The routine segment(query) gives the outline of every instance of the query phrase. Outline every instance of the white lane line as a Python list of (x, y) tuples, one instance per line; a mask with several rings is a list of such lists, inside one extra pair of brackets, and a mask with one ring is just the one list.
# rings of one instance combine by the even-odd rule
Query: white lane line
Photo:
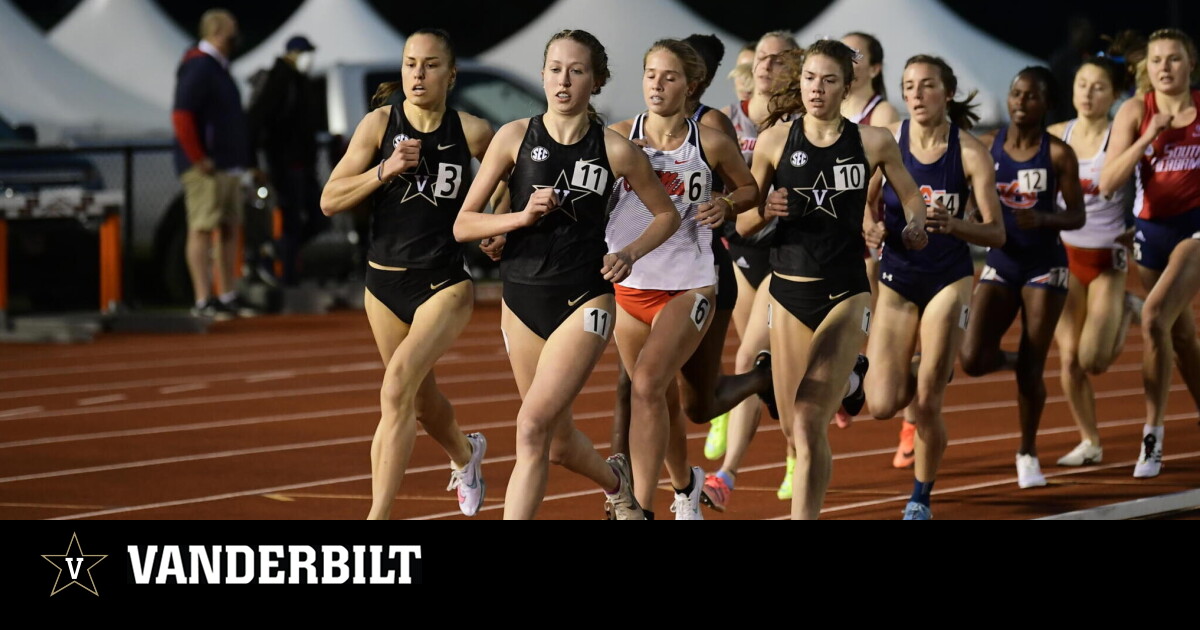
[(202, 382), (200, 383), (187, 383), (159, 388), (158, 391), (161, 394), (167, 395), (205, 389), (210, 386), (210, 382)]
[[(0, 392), (0, 399), (48, 396), (99, 391), (121, 390), (152, 387), (161, 387), (160, 393), (176, 393), (189, 390), (188, 388), (200, 382), (213, 383), (251, 378), (265, 373), (261, 371), (247, 371), (236, 373), (214, 373), (171, 377), (76, 385)], [(299, 375), (309, 375), (371, 370), (383, 370), (380, 362), (356, 363), (326, 366), (294, 371)], [(203, 389), (202, 385), (192, 389)]]
[(121, 430), (38, 438), (0, 443), (0, 449), (15, 448), (96, 440), (151, 435), (256, 425), (323, 418), (333, 418), (366, 414), (379, 415), (381, 409), (376, 405), (332, 410), (260, 416), (230, 420), (193, 423), (136, 429)]
[(372, 441), (372, 435), (273, 446), (232, 450), (121, 463), (5, 477), (0, 477), (0, 484), (25, 481), (113, 471), (190, 462), (237, 457), (241, 456), (345, 445)]
[(110, 395), (92, 397), (80, 399), (76, 402), (78, 406), (86, 406), (113, 403), (123, 401), (127, 399), (127, 394), (112, 394)]
[(204, 365), (220, 365), (251, 362), (277, 362), (332, 356), (341, 356), (360, 353), (378, 353), (376, 345), (363, 345), (359, 346), (339, 347), (275, 353), (256, 353), (226, 356), (204, 353), (194, 356), (138, 362), (123, 362), (17, 371), (0, 373), (0, 379), (26, 378), (78, 374), (91, 374), (135, 370), (163, 369)]
[(370, 479), (370, 475), (357, 475), (333, 479), (285, 485), (248, 491), (235, 492), (192, 499), (187, 499), (121, 508), (115, 508), (58, 517), (50, 520), (71, 520), (151, 509), (155, 509), (257, 495), (275, 493), (317, 486), (359, 481)]
[(277, 371), (275, 372), (271, 372), (263, 373), (245, 378), (244, 383), (256, 383), (279, 380), (284, 380), (294, 378), (298, 375), (296, 371)]
[(38, 413), (44, 410), (44, 406), (32, 406), (12, 409), (0, 411), (0, 418), (15, 416), (20, 416), (28, 414)]
[[(14, 448), (117, 438), (246, 426), (284, 422), (358, 415), (367, 415), (380, 416), (380, 409), (377, 405), (352, 408), (262, 416), (222, 421), (217, 421), (134, 429), (59, 436), (7, 442), (0, 443), (0, 449)], [(514, 426), (515, 419), (461, 426), (464, 431), (471, 431), (510, 426)], [(573, 415), (576, 420), (611, 417), (611, 412), (589, 412)], [(418, 435), (425, 435), (424, 429), (418, 429)], [(769, 430), (765, 427), (759, 430)]]
[[(287, 490), (369, 479), (371, 475), (360, 475), (279, 487), (250, 490), (167, 502), (125, 507), (60, 517), (61, 520), (91, 517), (199, 503), (249, 496), (276, 493)], [(950, 446), (972, 443), (1020, 438), (1017, 432), (949, 441)], [(909, 495), (897, 495), (889, 498), (829, 508), (822, 511), (837, 511), (909, 499)], [(934, 494), (946, 494), (993, 486), (1015, 483), (1015, 478), (1000, 481), (939, 490)], [(891, 454), (894, 448), (862, 451), (837, 455), (834, 460)], [(1083, 468), (1060, 473), (1046, 474), (1048, 478), (1081, 473), (1126, 465), (1131, 467), (1134, 462)], [(542, 502), (578, 497), (600, 492), (599, 488), (583, 491), (546, 496)], [(1102, 428), (1142, 424), (1142, 418), (1100, 423)], [(410, 468), (405, 475), (446, 470), (443, 465)], [(409, 520), (427, 520), (457, 515), (459, 510), (414, 517)], [(745, 472), (784, 467), (783, 463), (742, 467), (741, 472)], [(1075, 426), (1041, 430), (1038, 436), (1076, 431)], [(515, 455), (485, 458), (484, 465), (515, 460)], [(262, 449), (250, 449), (261, 453), (273, 448), (281, 450), (310, 447), (303, 445), (285, 445), (281, 447), (266, 447)], [(1166, 418), (1168, 422), (1193, 419), (1195, 414), (1175, 414)], [(607, 412), (594, 412), (589, 414), (579, 414), (578, 419), (608, 416)], [(1200, 456), (1199, 452), (1170, 456), (1163, 459), (1179, 459)], [(689, 441), (706, 438), (706, 431), (688, 434)], [(344, 442), (369, 441), (368, 435), (357, 438), (345, 438)], [(602, 451), (610, 447), (609, 443), (596, 443), (595, 447)], [(780, 430), (778, 426), (763, 426), (760, 431)], [(480, 509), (503, 509), (501, 503)], [(461, 427), (465, 430), (477, 430), (484, 427)], [(193, 458), (211, 459), (213, 457), (189, 456)], [(782, 520), (790, 517), (782, 516), (770, 520)], [(119, 467), (135, 467), (126, 464)]]
[[(58, 477), (185, 462), (234, 457), (251, 454), (258, 454), (341, 445), (371, 441), (372, 435), (367, 435), (308, 442), (214, 452), (104, 465), (4, 477), (0, 477), (0, 484), (37, 479)], [(515, 420), (487, 423), (460, 427), (465, 431), (469, 432), (514, 426)], [(594, 412), (575, 416), (576, 420), (596, 419), (612, 415), (604, 412)], [(493, 463), (499, 461), (509, 461), (512, 457), (486, 458), (483, 463)], [(412, 468), (407, 473), (422, 472), (423, 468)], [(423, 429), (418, 431), (417, 436), (428, 436)], [(428, 470), (434, 470), (439, 468), (429, 466)], [(690, 440), (696, 436), (689, 436)], [(707, 434), (695, 434), (699, 436)]]
[[(1138, 460), (1132, 460), (1073, 469), (1065, 471), (1048, 473), (1044, 474), (1047, 479), (1058, 478), (1074, 475), (1125, 467), (1132, 468)], [(952, 488), (934, 490), (931, 494), (939, 496), (1007, 485), (1017, 485), (1016, 476), (995, 481), (983, 482)], [(821, 510), (822, 514), (831, 513), (904, 501), (911, 499), (911, 493), (886, 498), (830, 507)], [(1191, 452), (1162, 457), (1164, 461), (1173, 461), (1200, 457), (1200, 450)], [(790, 520), (790, 515), (768, 519), (771, 520)], [(1022, 493), (1028, 493), (1032, 496), (1037, 491), (1021, 490)]]
[[(23, 416), (0, 418), (1, 421), (23, 420), (91, 414), (121, 412), (199, 405), (213, 405), (231, 402), (316, 396), (378, 390), (380, 384), (372, 382), (345, 385), (279, 390), (165, 400), (130, 403), (83, 409), (60, 409), (27, 414)], [(520, 400), (517, 392), (496, 395), (452, 398), (451, 403), (456, 406), (494, 403)], [(585, 387), (579, 394), (589, 394), (616, 391), (614, 386), (599, 386)]]

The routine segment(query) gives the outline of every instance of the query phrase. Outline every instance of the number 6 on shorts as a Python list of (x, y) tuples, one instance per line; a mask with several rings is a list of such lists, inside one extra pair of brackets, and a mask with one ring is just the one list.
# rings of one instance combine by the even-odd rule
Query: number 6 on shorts
[(710, 310), (710, 304), (708, 299), (704, 295), (696, 294), (696, 299), (691, 314), (691, 319), (698, 331), (702, 330)]
[(604, 309), (596, 308), (583, 308), (584, 328), (585, 332), (590, 332), (607, 339), (611, 324), (612, 315)]

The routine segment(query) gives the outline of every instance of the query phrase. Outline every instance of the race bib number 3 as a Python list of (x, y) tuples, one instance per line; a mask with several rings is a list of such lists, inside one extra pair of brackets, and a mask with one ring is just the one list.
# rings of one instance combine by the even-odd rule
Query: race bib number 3
[(587, 308), (583, 310), (584, 328), (585, 332), (593, 333), (603, 338), (607, 339), (612, 323), (612, 314), (602, 309), (596, 308)]
[(608, 182), (608, 171), (601, 166), (580, 160), (576, 162), (571, 181), (571, 188), (586, 190), (596, 194), (601, 194), (604, 190)]
[(439, 166), (439, 173), (434, 192), (435, 197), (452, 199), (456, 198), (462, 181), (462, 168), (460, 165), (441, 163)]

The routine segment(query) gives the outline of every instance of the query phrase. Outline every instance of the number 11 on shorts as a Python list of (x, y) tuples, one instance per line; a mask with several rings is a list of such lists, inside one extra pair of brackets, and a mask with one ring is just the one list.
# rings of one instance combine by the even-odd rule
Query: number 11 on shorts
[(607, 339), (611, 326), (612, 315), (608, 312), (599, 308), (583, 308), (584, 328), (585, 332), (591, 332), (603, 338)]

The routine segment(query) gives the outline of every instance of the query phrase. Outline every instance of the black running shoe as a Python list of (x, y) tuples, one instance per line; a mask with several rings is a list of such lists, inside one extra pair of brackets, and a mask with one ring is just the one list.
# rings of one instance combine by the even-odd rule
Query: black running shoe
[(867, 356), (859, 354), (853, 372), (860, 376), (860, 381), (859, 386), (842, 400), (842, 408), (851, 416), (855, 416), (859, 414), (865, 404), (865, 391), (864, 386), (865, 380), (865, 376), (868, 370), (869, 364)]
[[(772, 418), (776, 420), (780, 419), (773, 388), (773, 380), (771, 380), (772, 385), (765, 390), (759, 392), (759, 396), (766, 405), (769, 413)], [(771, 370), (771, 353), (768, 351), (762, 351), (757, 355), (754, 366), (754, 369)]]

